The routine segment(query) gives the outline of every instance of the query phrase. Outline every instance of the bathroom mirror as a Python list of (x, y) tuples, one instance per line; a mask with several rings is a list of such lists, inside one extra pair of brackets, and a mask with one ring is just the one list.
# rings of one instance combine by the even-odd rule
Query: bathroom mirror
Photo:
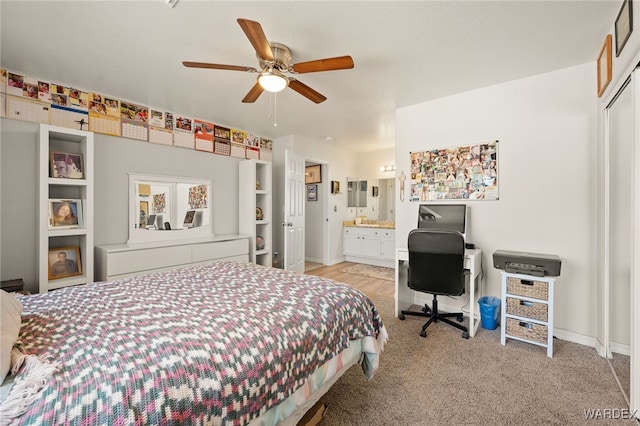
[(129, 174), (129, 238), (128, 243), (142, 243), (158, 241), (189, 239), (213, 236), (210, 200), (212, 184), (210, 180), (205, 179)]
[(369, 181), (371, 188), (368, 195), (371, 197), (372, 211), (369, 215), (376, 220), (395, 221), (395, 178), (389, 178), (387, 179), (370, 179)]
[(347, 207), (367, 207), (367, 194), (368, 182), (365, 180), (360, 180), (356, 178), (347, 178)]

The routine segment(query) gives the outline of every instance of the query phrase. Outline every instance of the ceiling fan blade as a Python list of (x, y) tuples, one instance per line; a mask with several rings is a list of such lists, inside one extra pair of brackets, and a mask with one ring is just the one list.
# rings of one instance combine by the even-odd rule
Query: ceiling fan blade
[(323, 95), (306, 85), (295, 79), (291, 78), (289, 80), (289, 87), (300, 94), (312, 101), (318, 104), (328, 99)]
[(242, 102), (245, 103), (252, 103), (256, 101), (263, 91), (264, 90), (260, 84), (256, 82), (256, 84), (254, 85), (243, 99)]
[(294, 72), (299, 73), (304, 73), (335, 70), (348, 69), (354, 68), (354, 64), (353, 59), (349, 56), (342, 56), (340, 57), (328, 58), (294, 64), (292, 67)]
[(238, 18), (237, 21), (253, 46), (256, 52), (261, 59), (268, 61), (274, 61), (274, 57), (270, 46), (268, 40), (265, 35), (260, 24), (257, 22), (245, 19)]
[(227, 70), (239, 71), (252, 72), (257, 72), (256, 68), (250, 67), (241, 66), (218, 64), (186, 61), (183, 61), (183, 65), (187, 67), (198, 68), (216, 69)]

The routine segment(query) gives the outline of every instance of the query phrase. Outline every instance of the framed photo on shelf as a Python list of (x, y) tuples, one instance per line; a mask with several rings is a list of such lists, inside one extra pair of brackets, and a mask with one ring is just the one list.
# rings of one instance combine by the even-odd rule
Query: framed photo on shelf
[(321, 183), (321, 164), (314, 165), (305, 167), (305, 183), (310, 184)]
[(608, 33), (598, 55), (597, 62), (597, 91), (598, 97), (601, 97), (612, 78), (612, 35)]
[(50, 154), (51, 163), (50, 168), (50, 177), (60, 178), (84, 179), (83, 166), (83, 159), (82, 154), (60, 152), (52, 151)]
[(317, 189), (318, 185), (317, 184), (313, 184), (311, 185), (307, 185), (307, 201), (317, 201)]
[(82, 201), (79, 199), (49, 199), (48, 218), (49, 216), (49, 229), (68, 229), (84, 227), (83, 218)]
[(139, 222), (141, 229), (145, 226), (147, 222), (147, 218), (149, 217), (149, 202), (147, 201), (139, 201)]
[(633, 30), (633, 23), (632, 0), (624, 0), (615, 22), (616, 53), (616, 57), (619, 56), (630, 36)]
[(48, 254), (48, 278), (52, 280), (71, 276), (82, 275), (82, 270), (79, 246), (68, 246), (70, 247), (54, 248), (50, 248)]

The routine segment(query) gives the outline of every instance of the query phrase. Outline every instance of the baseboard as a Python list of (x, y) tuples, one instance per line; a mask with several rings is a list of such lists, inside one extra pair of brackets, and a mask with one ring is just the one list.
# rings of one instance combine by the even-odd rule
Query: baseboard
[(630, 345), (626, 344), (622, 344), (614, 342), (610, 342), (610, 348), (612, 352), (617, 353), (623, 355), (630, 356), (631, 354), (631, 349)]
[(305, 260), (307, 262), (319, 263), (321, 264), (323, 263), (323, 259), (319, 259), (306, 257)]
[(332, 259), (328, 262), (326, 266), (331, 266), (337, 264), (342, 263), (346, 261), (345, 257), (340, 257), (342, 258)]

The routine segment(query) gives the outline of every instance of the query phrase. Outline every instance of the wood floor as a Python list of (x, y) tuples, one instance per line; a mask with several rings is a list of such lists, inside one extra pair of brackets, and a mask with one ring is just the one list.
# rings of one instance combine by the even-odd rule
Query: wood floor
[(325, 277), (339, 281), (347, 284), (358, 289), (364, 293), (369, 297), (379, 296), (393, 298), (394, 296), (394, 282), (370, 277), (343, 272), (340, 271), (350, 266), (355, 264), (348, 261), (334, 265), (317, 267), (305, 272), (305, 274)]

